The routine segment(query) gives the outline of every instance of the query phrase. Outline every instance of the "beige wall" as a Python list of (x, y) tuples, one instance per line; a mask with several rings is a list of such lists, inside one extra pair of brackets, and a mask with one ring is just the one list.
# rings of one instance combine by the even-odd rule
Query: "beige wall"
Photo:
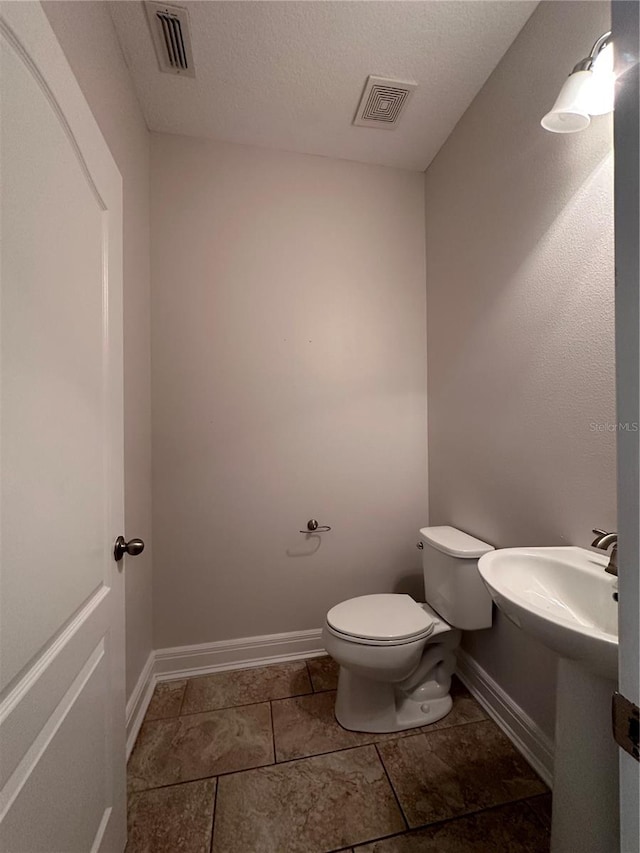
[[(562, 137), (541, 130), (538, 119), (549, 109), (567, 73), (609, 25), (609, 4), (597, 2), (542, 2), (428, 169), (426, 183), (430, 503), (432, 523), (451, 523), (497, 546), (590, 544), (592, 526), (616, 530), (614, 433), (592, 426), (615, 423), (613, 306), (614, 302), (611, 117), (596, 118), (587, 132)], [(467, 638), (466, 649), (549, 734), (553, 732), (554, 657), (499, 616), (493, 629)]]
[[(422, 594), (415, 531), (426, 520), (424, 235), (422, 178), (412, 173), (339, 161), (159, 135), (153, 137), (154, 520), (156, 524), (155, 647), (317, 627), (331, 604), (348, 596), (392, 588)], [(614, 422), (613, 343), (612, 161), (609, 118), (596, 119), (588, 131), (568, 138), (547, 134), (537, 124), (572, 64), (608, 25), (608, 3), (554, 2), (541, 4), (426, 173), (426, 193), (431, 523), (452, 523), (498, 545), (588, 543), (592, 525), (615, 528), (614, 436), (591, 426)], [(145, 537), (149, 547), (127, 574), (127, 685), (129, 694), (152, 646), (148, 205), (148, 136), (104, 2), (56, 2), (44, 6), (123, 175), (125, 230), (125, 425), (127, 534)], [(551, 733), (554, 658), (498, 617), (494, 630), (467, 639), (467, 648), (529, 714)], [(335, 528), (318, 543), (296, 533), (312, 515)]]
[[(417, 530), (427, 519), (423, 175), (415, 173), (322, 158), (152, 134), (152, 320), (155, 585), (155, 646), (161, 647), (320, 627), (329, 606), (351, 596), (396, 588), (421, 589), (419, 552), (415, 548)], [(308, 541), (298, 532), (312, 516), (334, 528), (331, 532)]]
[(125, 513), (126, 536), (141, 536), (146, 542), (145, 553), (129, 562), (126, 578), (126, 639), (127, 693), (129, 697), (152, 647), (150, 372), (149, 245), (149, 137), (117, 39), (106, 2), (44, 2), (44, 8), (123, 177), (124, 237), (124, 327)]

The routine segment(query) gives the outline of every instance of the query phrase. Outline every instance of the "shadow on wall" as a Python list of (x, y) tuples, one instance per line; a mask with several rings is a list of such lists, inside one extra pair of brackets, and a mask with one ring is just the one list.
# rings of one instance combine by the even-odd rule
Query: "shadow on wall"
[(322, 543), (322, 537), (318, 534), (309, 533), (305, 535), (305, 541), (297, 548), (287, 548), (285, 552), (287, 557), (291, 557), (295, 558), (300, 557), (306, 557), (311, 556), (317, 552), (320, 548)]
[(410, 596), (417, 602), (423, 602), (425, 598), (424, 589), (424, 582), (422, 572), (413, 572), (413, 573), (402, 575), (395, 581), (392, 592), (398, 594), (406, 594)]

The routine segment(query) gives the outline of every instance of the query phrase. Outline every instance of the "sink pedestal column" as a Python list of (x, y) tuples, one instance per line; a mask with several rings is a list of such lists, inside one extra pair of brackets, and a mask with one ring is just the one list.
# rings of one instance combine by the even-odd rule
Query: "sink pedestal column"
[(616, 686), (614, 682), (593, 674), (572, 661), (560, 658), (558, 672), (551, 852), (556, 853), (617, 853), (619, 849), (619, 810), (618, 749), (612, 735), (611, 720), (611, 702)]

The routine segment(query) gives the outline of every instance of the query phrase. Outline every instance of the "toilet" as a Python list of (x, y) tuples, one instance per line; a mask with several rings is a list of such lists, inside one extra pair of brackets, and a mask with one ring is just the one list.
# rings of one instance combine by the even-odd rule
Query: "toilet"
[(455, 652), (463, 631), (487, 629), (492, 625), (492, 601), (477, 569), (478, 558), (494, 548), (452, 526), (421, 528), (418, 545), (421, 549), (426, 603), (419, 603), (407, 594), (373, 594), (350, 599), (334, 606), (328, 611), (323, 631), (324, 647), (340, 666), (335, 712), (338, 722), (348, 730), (376, 733), (394, 732), (426, 725), (444, 717), (451, 710), (450, 684), (456, 661)]

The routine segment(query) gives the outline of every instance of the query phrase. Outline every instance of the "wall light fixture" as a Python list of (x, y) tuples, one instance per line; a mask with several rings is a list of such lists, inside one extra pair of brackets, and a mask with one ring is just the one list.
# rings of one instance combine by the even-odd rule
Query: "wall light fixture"
[(542, 128), (555, 133), (572, 133), (588, 128), (592, 116), (612, 112), (614, 105), (613, 45), (609, 31), (597, 39), (587, 57), (578, 62), (564, 84), (552, 109), (541, 120)]

